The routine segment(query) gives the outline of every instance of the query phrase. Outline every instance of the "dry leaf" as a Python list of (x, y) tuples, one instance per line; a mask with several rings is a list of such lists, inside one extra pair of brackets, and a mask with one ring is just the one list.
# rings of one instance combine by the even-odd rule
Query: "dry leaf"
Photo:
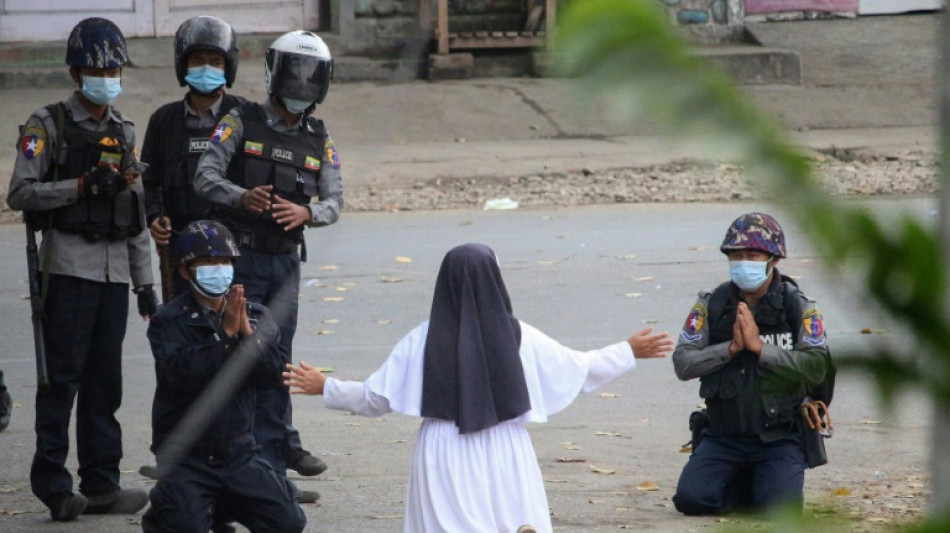
[(613, 432), (596, 431), (595, 435), (600, 436), (621, 436), (621, 434)]
[(325, 324), (336, 324), (340, 322), (340, 320), (338, 319), (324, 319), (322, 322)]
[(345, 292), (349, 290), (348, 287), (339, 286), (334, 289), (339, 292)]
[(711, 248), (710, 246), (696, 246), (694, 247), (690, 247), (689, 250), (694, 251), (702, 251)]
[(634, 280), (635, 281), (649, 281), (654, 279), (654, 277), (652, 276), (643, 276), (639, 277), (635, 277)]
[(654, 324), (658, 323), (658, 320), (656, 319), (644, 319), (646, 320), (641, 320), (641, 323), (644, 324)]
[(402, 263), (411, 263), (412, 259), (408, 257), (402, 256), (399, 256), (395, 257), (395, 262)]
[(20, 510), (0, 510), (0, 515), (15, 516), (15, 515), (24, 514), (26, 513), (26, 511)]
[(642, 296), (642, 293), (632, 292), (634, 293), (626, 293), (625, 296), (629, 298), (638, 298)]
[(620, 394), (616, 393), (607, 392), (603, 392), (598, 395), (599, 397), (606, 398), (616, 398), (621, 396)]
[(680, 449), (680, 453), (691, 453), (692, 451), (692, 446), (690, 445), (685, 445)]
[(615, 470), (612, 470), (600, 468), (592, 464), (591, 463), (590, 467), (593, 472), (598, 474), (609, 475), (615, 474)]
[(384, 283), (398, 283), (404, 281), (404, 279), (403, 278), (395, 277), (388, 277), (384, 276), (379, 279)]
[(391, 324), (393, 320), (389, 319), (379, 319), (375, 321), (377, 324), (384, 325)]
[(338, 269), (338, 267), (334, 265), (326, 265), (319, 267), (318, 270), (325, 271), (333, 271)]
[(602, 502), (600, 500), (596, 500), (590, 499), (589, 498), (588, 503), (593, 504), (597, 504)]
[(392, 442), (394, 443), (400, 443), (398, 444), (408, 443), (408, 440), (406, 439), (397, 439)]
[(630, 259), (635, 258), (638, 256), (635, 254), (621, 254), (614, 257), (624, 259)]
[(578, 451), (582, 449), (581, 447), (574, 445), (567, 445), (569, 446), (565, 446), (565, 450), (572, 451)]
[(536, 264), (541, 265), (548, 266), (553, 265), (557, 262), (553, 261), (536, 261)]
[(323, 300), (325, 302), (339, 302), (344, 300), (344, 298), (342, 297), (324, 297)]
[(832, 491), (832, 496), (848, 496), (852, 494), (850, 490), (842, 487), (843, 488), (838, 488)]
[(863, 418), (860, 424), (875, 425), (883, 423), (881, 421), (873, 420), (869, 418)]
[(644, 491), (658, 491), (661, 489), (656, 484), (650, 481), (644, 481), (636, 487), (637, 490)]
[(363, 426), (363, 424), (358, 422), (350, 422), (345, 424), (348, 426), (359, 427)]
[(334, 367), (316, 367), (314, 368), (322, 373), (331, 373), (335, 371)]
[(373, 519), (388, 520), (392, 520), (403, 519), (403, 515), (373, 515), (369, 517)]
[(557, 462), (562, 463), (583, 463), (587, 461), (586, 459), (580, 458), (569, 458), (561, 457), (556, 460)]
[(334, 333), (334, 331), (332, 330), (317, 330), (313, 332), (317, 335), (329, 335)]

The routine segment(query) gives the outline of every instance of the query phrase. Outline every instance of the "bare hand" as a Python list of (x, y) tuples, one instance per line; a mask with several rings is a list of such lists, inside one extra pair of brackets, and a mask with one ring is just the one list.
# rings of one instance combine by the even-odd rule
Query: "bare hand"
[(272, 185), (262, 185), (246, 191), (241, 197), (240, 202), (240, 206), (257, 213), (261, 213), (271, 208), (271, 195)]
[(740, 302), (738, 305), (736, 323), (740, 325), (744, 347), (757, 355), (761, 354), (763, 344), (759, 334), (759, 330), (751, 310), (745, 302)]
[(244, 295), (244, 289), (242, 285), (233, 285), (230, 289), (225, 298), (224, 310), (222, 317), (222, 326), (225, 332), (229, 337), (233, 337), (239, 333), (244, 333), (245, 322), (247, 322), (246, 309), (246, 299)]
[(291, 387), (291, 394), (323, 395), (326, 376), (317, 369), (301, 361), (300, 367), (296, 367), (292, 364), (288, 363), (286, 366), (287, 371), (283, 372), (284, 384)]
[(674, 345), (673, 340), (666, 331), (652, 335), (653, 327), (647, 327), (627, 339), (634, 353), (634, 358), (659, 358), (666, 357), (669, 352), (673, 349)]
[(273, 204), (273, 217), (280, 225), (284, 226), (284, 230), (287, 231), (306, 223), (310, 221), (312, 216), (309, 208), (305, 206), (297, 204), (281, 198), (275, 194)]
[(166, 217), (157, 217), (152, 223), (149, 229), (152, 239), (155, 241), (156, 245), (162, 248), (168, 246), (171, 235), (171, 227), (169, 219)]
[(745, 347), (741, 326), (740, 322), (738, 319), (738, 311), (737, 314), (737, 318), (734, 322), (732, 340), (729, 345), (728, 349), (730, 356), (734, 357), (738, 353), (744, 349)]

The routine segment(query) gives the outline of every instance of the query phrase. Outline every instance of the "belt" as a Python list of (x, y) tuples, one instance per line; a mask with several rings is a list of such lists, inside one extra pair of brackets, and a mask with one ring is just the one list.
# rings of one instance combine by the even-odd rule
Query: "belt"
[(232, 233), (237, 241), (239, 247), (248, 249), (258, 253), (273, 255), (293, 252), (297, 251), (300, 244), (297, 236), (288, 236), (276, 235), (272, 233), (239, 229), (235, 229)]

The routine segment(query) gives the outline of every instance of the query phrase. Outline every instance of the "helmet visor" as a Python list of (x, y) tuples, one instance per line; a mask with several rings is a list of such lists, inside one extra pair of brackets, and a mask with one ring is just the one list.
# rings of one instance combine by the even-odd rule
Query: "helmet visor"
[(274, 76), (277, 95), (284, 98), (320, 103), (326, 94), (332, 71), (332, 61), (311, 56), (296, 54), (281, 53), (277, 55)]

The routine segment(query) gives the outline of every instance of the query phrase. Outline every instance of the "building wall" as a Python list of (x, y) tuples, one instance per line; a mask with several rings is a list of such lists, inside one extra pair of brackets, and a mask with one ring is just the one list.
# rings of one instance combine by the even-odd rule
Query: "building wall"
[(693, 41), (707, 43), (730, 42), (741, 42), (745, 37), (744, 24), (744, 0), (657, 0), (662, 7), (668, 12), (672, 23), (676, 25)]

